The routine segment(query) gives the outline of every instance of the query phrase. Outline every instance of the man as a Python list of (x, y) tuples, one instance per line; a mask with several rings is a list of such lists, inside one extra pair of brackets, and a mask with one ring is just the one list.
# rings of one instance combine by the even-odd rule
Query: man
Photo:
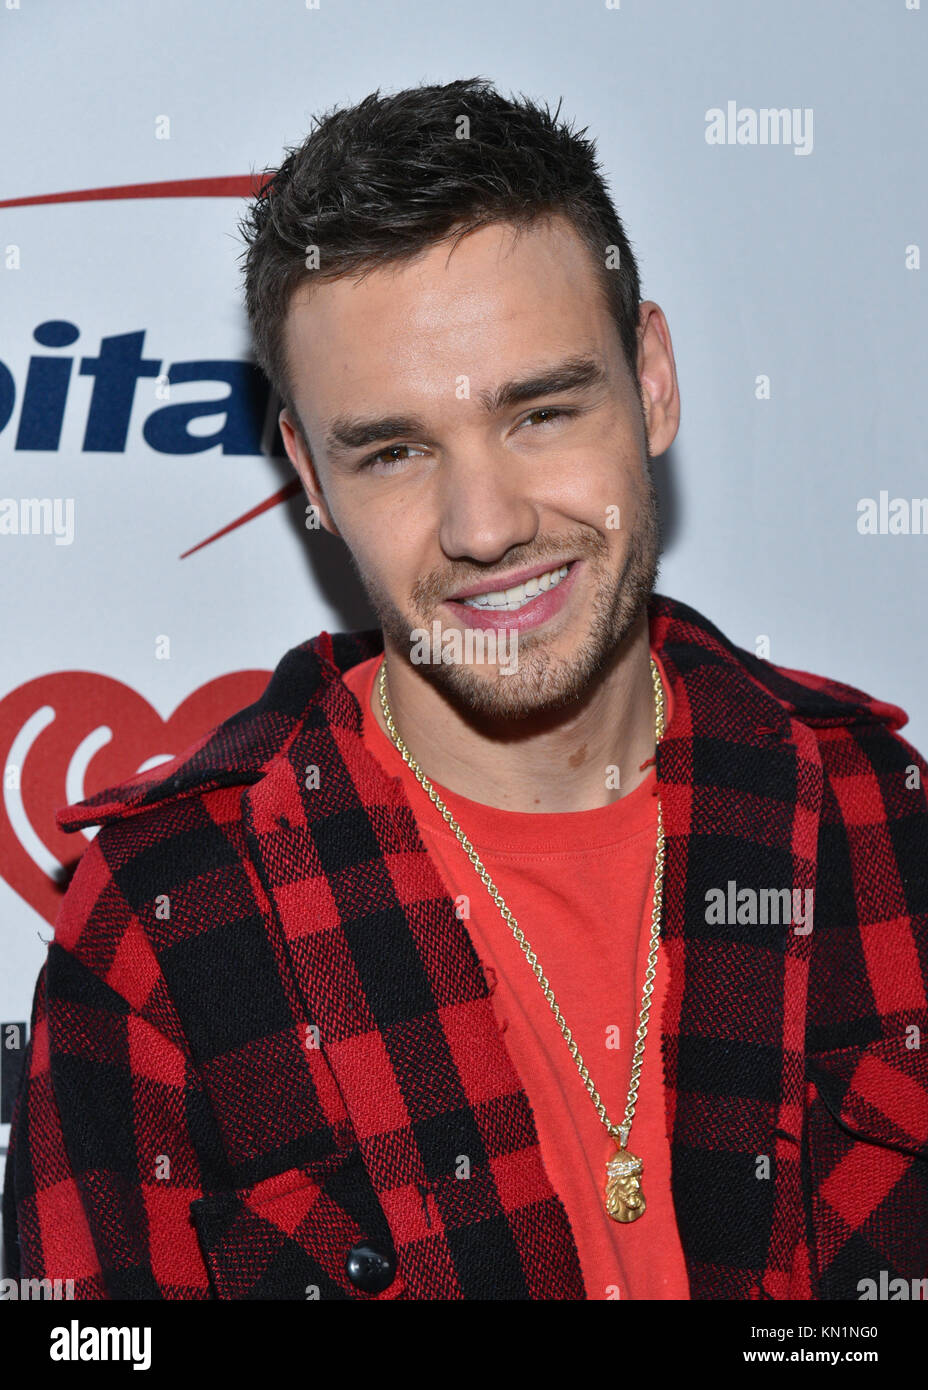
[(755, 658), (688, 605), (654, 593), (660, 538), (650, 464), (676, 436), (680, 402), (669, 329), (658, 305), (641, 301), (635, 261), (589, 144), (529, 102), (511, 103), (477, 80), (378, 96), (327, 117), (267, 184), (247, 223), (246, 297), (259, 359), (282, 398), (281, 434), (317, 518), (343, 539), (381, 621), (374, 632), (317, 636), (285, 655), (262, 698), (173, 760), (59, 814), (64, 829), (102, 823), (68, 890), (41, 978), (5, 1189), (11, 1273), (74, 1278), (78, 1298), (858, 1299), (872, 1281), (928, 1273), (928, 1079), (921, 1049), (928, 972), (925, 762), (898, 734), (906, 713), (846, 685)]

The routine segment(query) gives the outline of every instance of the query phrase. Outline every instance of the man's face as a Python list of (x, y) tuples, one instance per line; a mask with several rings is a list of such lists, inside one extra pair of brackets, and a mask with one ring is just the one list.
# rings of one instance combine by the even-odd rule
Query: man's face
[[(285, 410), (280, 421), (287, 450), (327, 528), (344, 538), (390, 648), (409, 663), (414, 629), (466, 632), (467, 627), (518, 630), (517, 671), (505, 675), (497, 663), (417, 664), (414, 669), (466, 709), (507, 720), (562, 707), (582, 697), (638, 619), (656, 578), (659, 553), (658, 516), (647, 454), (664, 452), (676, 432), (677, 398), (669, 336), (657, 305), (640, 319), (639, 388), (625, 364), (617, 331), (605, 305), (588, 251), (564, 218), (539, 221), (517, 236), (510, 224), (495, 224), (465, 236), (450, 255), (447, 240), (408, 262), (298, 290), (288, 313), (286, 344), (295, 404), (305, 431), (305, 442)], [(542, 579), (502, 598), (526, 569), (535, 576), (569, 566), (559, 585)], [(492, 609), (464, 604), (461, 596), (492, 589)]]

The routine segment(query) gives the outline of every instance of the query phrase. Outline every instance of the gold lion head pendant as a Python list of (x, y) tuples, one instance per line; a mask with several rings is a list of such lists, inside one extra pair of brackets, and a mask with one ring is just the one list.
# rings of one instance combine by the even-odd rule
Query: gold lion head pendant
[(606, 1206), (609, 1216), (620, 1222), (633, 1222), (645, 1212), (646, 1204), (641, 1188), (642, 1160), (624, 1151), (620, 1151), (607, 1163)]

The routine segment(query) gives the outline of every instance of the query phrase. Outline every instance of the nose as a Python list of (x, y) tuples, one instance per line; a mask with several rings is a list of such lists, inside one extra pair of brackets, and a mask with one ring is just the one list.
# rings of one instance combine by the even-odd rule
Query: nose
[(531, 480), (520, 460), (485, 441), (471, 444), (446, 458), (440, 483), (439, 502), (439, 542), (448, 559), (470, 559), (484, 563), (494, 563), (515, 547), (526, 545), (534, 539), (539, 529), (538, 508), (531, 495)]

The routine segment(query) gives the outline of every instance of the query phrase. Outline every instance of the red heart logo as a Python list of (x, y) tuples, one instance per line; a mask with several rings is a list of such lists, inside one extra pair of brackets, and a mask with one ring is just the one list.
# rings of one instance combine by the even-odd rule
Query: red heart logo
[(271, 672), (244, 670), (214, 678), (189, 695), (166, 721), (132, 687), (109, 677), (86, 671), (64, 671), (44, 675), (19, 686), (0, 701), (0, 750), (4, 772), (3, 800), (0, 806), (0, 876), (52, 925), (55, 920), (62, 895), (93, 831), (61, 832), (54, 822), (56, 810), (97, 793), (183, 751), (226, 718), (261, 697)]

